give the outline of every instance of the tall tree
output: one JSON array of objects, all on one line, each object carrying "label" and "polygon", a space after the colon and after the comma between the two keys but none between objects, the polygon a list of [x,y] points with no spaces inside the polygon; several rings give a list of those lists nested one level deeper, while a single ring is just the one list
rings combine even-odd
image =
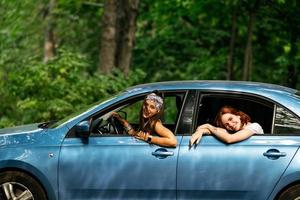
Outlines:
[{"label": "tall tree", "polygon": [[43,14],[46,24],[45,32],[44,49],[44,62],[46,62],[55,56],[55,45],[54,30],[55,22],[54,15],[54,11],[56,3],[56,0],[50,0]]},{"label": "tall tree", "polygon": [[118,42],[117,63],[117,67],[118,67],[123,71],[125,75],[128,75],[129,70],[131,62],[132,54],[133,49],[135,40],[136,24],[136,19],[138,11],[138,6],[139,0],[127,0],[125,1],[118,1],[120,2],[120,6],[118,6],[120,11],[120,12],[117,13],[122,13],[118,19],[118,30],[120,30],[118,36]]},{"label": "tall tree", "polygon": [[111,71],[115,66],[116,43],[116,35],[117,29],[116,31],[117,19],[117,4],[118,0],[105,0],[104,5],[104,13],[102,17],[102,30],[101,43],[99,59],[99,64],[98,69],[103,72],[106,73],[110,73]]},{"label": "tall tree", "polygon": [[233,61],[234,55],[234,49],[236,37],[236,33],[237,19],[237,5],[233,5],[232,13],[231,24],[232,24],[231,31],[230,43],[229,47],[229,51],[227,59],[227,80],[231,80],[234,79],[233,65],[234,65]]},{"label": "tall tree", "polygon": [[105,73],[110,73],[113,68],[119,68],[127,76],[131,62],[132,56],[132,52],[134,45],[135,40],[136,20],[137,15],[138,11],[138,6],[139,0],[106,0],[104,4],[104,13],[102,19],[102,28],[101,47],[99,59],[99,64],[98,69]]},{"label": "tall tree", "polygon": [[244,57],[243,76],[243,80],[247,81],[250,80],[251,76],[252,66],[252,41],[255,17],[256,14],[258,10],[260,4],[260,0],[256,0],[252,6],[251,3],[251,2],[247,4],[248,8],[249,16],[248,26],[247,35],[247,40]]}]

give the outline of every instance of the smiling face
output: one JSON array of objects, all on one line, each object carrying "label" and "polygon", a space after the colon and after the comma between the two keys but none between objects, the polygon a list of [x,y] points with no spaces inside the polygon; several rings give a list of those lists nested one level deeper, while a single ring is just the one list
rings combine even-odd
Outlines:
[{"label": "smiling face", "polygon": [[232,131],[238,131],[242,129],[242,125],[240,116],[229,113],[226,113],[221,116],[221,121],[223,125],[227,130]]},{"label": "smiling face", "polygon": [[155,101],[151,100],[145,100],[144,104],[143,105],[143,117],[146,118],[150,118],[157,114],[159,111],[156,107]]}]

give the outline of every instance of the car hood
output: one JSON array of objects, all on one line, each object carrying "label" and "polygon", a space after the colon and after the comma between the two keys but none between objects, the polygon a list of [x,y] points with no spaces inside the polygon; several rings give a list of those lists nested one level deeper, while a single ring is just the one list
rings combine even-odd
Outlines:
[{"label": "car hood", "polygon": [[44,130],[38,127],[39,124],[37,123],[35,124],[31,124],[18,126],[7,128],[0,129],[0,135],[8,134],[12,134],[27,133],[40,132],[38,131]]}]

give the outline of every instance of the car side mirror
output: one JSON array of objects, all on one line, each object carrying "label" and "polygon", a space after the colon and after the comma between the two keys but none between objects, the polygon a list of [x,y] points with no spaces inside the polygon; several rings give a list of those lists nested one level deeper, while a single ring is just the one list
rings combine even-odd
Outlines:
[{"label": "car side mirror", "polygon": [[83,121],[79,123],[75,126],[75,132],[78,137],[87,138],[89,137],[91,132],[90,129],[90,121]]}]

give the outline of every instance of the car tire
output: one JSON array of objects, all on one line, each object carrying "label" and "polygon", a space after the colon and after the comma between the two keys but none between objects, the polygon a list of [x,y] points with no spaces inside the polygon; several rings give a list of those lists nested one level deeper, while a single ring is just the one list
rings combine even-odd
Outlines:
[{"label": "car tire", "polygon": [[23,195],[27,195],[23,197],[25,199],[34,200],[47,200],[47,198],[43,189],[41,186],[35,179],[28,175],[22,172],[16,171],[7,171],[9,172],[4,172],[0,173],[0,199],[2,200],[17,199],[23,199],[23,198],[20,197]]},{"label": "car tire", "polygon": [[292,186],[287,189],[279,195],[278,200],[300,200],[300,185],[295,185],[293,186]]}]

